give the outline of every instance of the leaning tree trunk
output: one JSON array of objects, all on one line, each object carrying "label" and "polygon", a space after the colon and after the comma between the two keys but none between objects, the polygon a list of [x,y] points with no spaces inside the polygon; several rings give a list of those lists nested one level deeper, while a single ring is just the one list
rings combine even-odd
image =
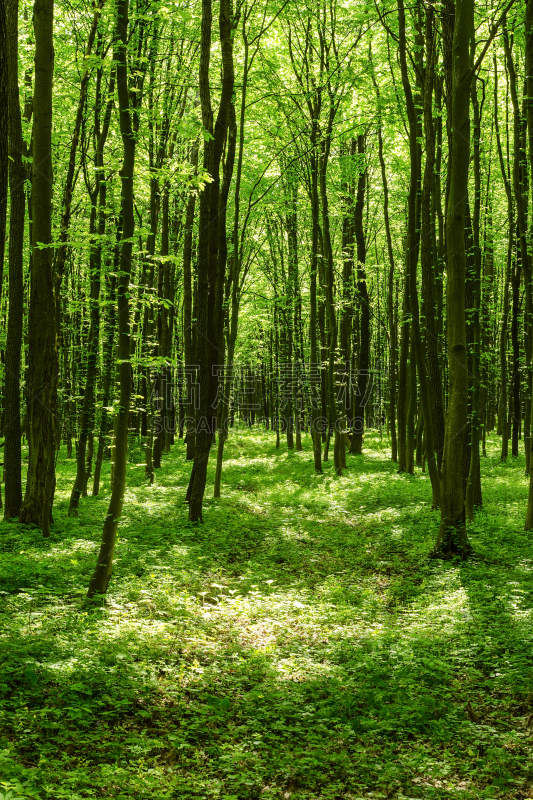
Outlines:
[{"label": "leaning tree trunk", "polygon": [[130,109],[130,93],[128,87],[127,45],[128,41],[128,10],[129,0],[118,0],[115,54],[120,126],[124,154],[121,175],[121,196],[122,232],[119,278],[117,284],[118,346],[120,390],[119,407],[115,421],[114,477],[112,491],[104,524],[101,544],[96,566],[89,584],[88,597],[106,593],[112,569],[118,524],[122,511],[126,477],[128,438],[128,429],[131,389],[129,294],[134,228],[134,200],[133,187],[136,141]]}]

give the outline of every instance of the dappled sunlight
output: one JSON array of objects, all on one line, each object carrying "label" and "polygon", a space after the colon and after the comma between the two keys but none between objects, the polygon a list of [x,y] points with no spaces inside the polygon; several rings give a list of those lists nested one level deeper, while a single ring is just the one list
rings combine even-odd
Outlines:
[{"label": "dappled sunlight", "polygon": [[[66,505],[59,505],[51,540],[44,542],[38,530],[2,525],[11,554],[0,566],[3,590],[0,594],[0,643],[11,665],[6,684],[33,712],[19,706],[7,729],[33,770],[42,769],[30,759],[35,738],[46,743],[46,731],[63,731],[72,765],[84,754],[89,770],[107,768],[113,751],[125,778],[149,785],[150,775],[175,783],[177,774],[215,776],[219,798],[246,764],[253,764],[259,785],[281,786],[287,773],[303,781],[300,765],[313,758],[321,772],[338,775],[339,763],[354,764],[368,787],[379,785],[379,763],[395,763],[399,780],[419,797],[431,791],[478,800],[479,773],[457,770],[450,743],[473,748],[474,759],[491,746],[498,770],[517,752],[523,765],[529,764],[523,732],[530,710],[527,699],[533,677],[533,555],[512,470],[487,464],[486,502],[470,529],[475,556],[464,564],[427,559],[440,522],[431,508],[428,476],[399,476],[384,447],[349,459],[344,477],[337,479],[327,464],[323,476],[315,476],[309,453],[276,452],[272,434],[247,431],[228,439],[222,497],[214,502],[207,493],[204,526],[189,524],[184,496],[190,469],[179,444],[165,460],[152,488],[143,483],[141,469],[127,491],[109,594],[101,606],[85,606],[83,599],[99,545],[107,494],[81,501],[79,518],[66,518]],[[99,733],[89,756],[81,743],[92,729]],[[70,485],[74,462],[64,463],[63,487]],[[501,726],[502,706],[514,724]]]}]

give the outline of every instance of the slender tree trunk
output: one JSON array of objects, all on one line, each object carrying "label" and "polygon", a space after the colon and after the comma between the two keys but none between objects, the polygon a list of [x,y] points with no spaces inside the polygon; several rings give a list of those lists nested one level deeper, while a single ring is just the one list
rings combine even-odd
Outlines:
[{"label": "slender tree trunk", "polygon": [[[68,515],[77,516],[80,498],[83,492],[86,470],[85,459],[88,439],[93,430],[90,422],[94,422],[95,389],[97,370],[97,362],[99,339],[99,306],[100,284],[100,253],[96,253],[94,247],[90,257],[91,278],[90,299],[90,326],[88,340],[88,348],[86,378],[83,399],[80,427],[80,433],[76,457],[77,463],[76,477],[71,492]],[[91,214],[91,239],[96,232],[96,207],[93,203]]]},{"label": "slender tree trunk", "polygon": [[498,413],[498,433],[502,435],[501,461],[506,462],[508,455],[508,438],[507,411],[508,402],[507,385],[508,381],[507,368],[507,350],[509,307],[509,286],[511,279],[512,256],[514,231],[514,213],[511,182],[503,155],[498,117],[498,74],[496,56],[494,58],[494,124],[500,168],[507,198],[507,203],[509,230],[507,260],[504,276],[502,320],[500,340],[501,389]]},{"label": "slender tree trunk", "polygon": [[103,349],[103,357],[104,367],[103,372],[102,407],[98,445],[94,471],[92,495],[97,497],[100,487],[100,478],[105,446],[111,417],[108,410],[111,402],[112,396],[114,341],[115,336],[116,316],[115,306],[116,298],[116,276],[120,263],[120,249],[121,225],[117,231],[117,241],[115,247],[115,252],[113,273],[108,278],[108,310],[105,325],[105,335]]},{"label": "slender tree trunk", "polygon": [[123,145],[123,161],[121,173],[121,197],[122,233],[119,277],[117,283],[118,348],[120,389],[119,408],[115,420],[114,463],[113,485],[107,513],[103,527],[102,540],[96,566],[89,584],[88,595],[105,594],[111,576],[118,524],[122,511],[127,468],[128,429],[132,379],[131,374],[130,351],[129,291],[134,229],[134,204],[133,200],[135,155],[136,141],[130,107],[130,93],[128,87],[128,67],[127,50],[129,22],[128,18],[129,0],[118,0],[115,54],[119,110],[120,128]]},{"label": "slender tree trunk", "polygon": [[[428,8],[426,15],[426,40],[429,51],[425,77],[423,96],[423,110],[426,152],[421,201],[421,242],[420,246],[422,283],[422,320],[425,348],[425,361],[427,368],[427,390],[429,394],[430,408],[422,412],[431,416],[431,435],[436,450],[437,466],[437,473],[440,473],[444,440],[444,416],[441,367],[439,360],[439,347],[437,321],[437,295],[436,276],[438,272],[435,229],[435,210],[433,203],[435,172],[436,142],[432,98],[435,79],[434,73],[435,47],[433,12]],[[428,464],[430,474],[435,481],[435,475],[432,471],[432,465]],[[433,453],[428,453],[428,462],[434,458]],[[439,498],[435,495],[434,502]]]},{"label": "slender tree trunk", "polygon": [[[185,371],[184,378],[186,386],[186,403],[185,407],[186,421],[185,437],[186,451],[186,461],[194,461],[194,444],[195,440],[194,421],[194,404],[192,398],[192,389],[194,381],[195,350],[193,336],[193,292],[192,269],[192,254],[193,230],[196,202],[196,194],[191,192],[187,204],[184,235],[183,254],[183,328]],[[191,154],[191,169],[197,172],[198,156],[198,146],[194,143]]]},{"label": "slender tree trunk", "polygon": [[[8,155],[9,148],[8,140],[10,80],[9,73],[11,68],[9,56],[8,25],[8,17],[9,13],[7,0],[3,0],[0,6],[0,129],[1,133],[0,138],[0,301],[2,293],[4,261],[7,225],[8,186],[10,173]],[[17,81],[18,79],[18,61],[17,63]]]},{"label": "slender tree trunk", "polygon": [[[526,80],[527,111],[528,159],[531,180],[533,185],[533,3],[529,2],[526,4],[525,19]],[[530,531],[533,527],[533,436],[530,436],[529,479],[529,490],[525,524],[525,530]],[[533,422],[533,398],[532,396],[530,418]],[[532,323],[531,316],[533,309],[528,308],[527,312],[530,316],[530,327]]]},{"label": "slender tree trunk", "polygon": [[384,218],[387,243],[387,250],[389,262],[388,277],[387,307],[390,349],[389,368],[389,417],[391,441],[391,458],[393,462],[398,462],[398,449],[396,419],[396,382],[397,336],[396,323],[394,315],[394,284],[395,264],[389,213],[389,193],[383,149],[381,125],[378,131],[378,150],[383,188],[384,204]]},{"label": "slender tree trunk", "polygon": [[474,211],[471,224],[472,228],[472,236],[471,277],[473,293],[473,306],[470,310],[469,317],[472,331],[471,360],[472,385],[471,394],[470,459],[465,496],[465,512],[467,521],[474,521],[474,505],[481,505],[480,456],[479,452],[480,438],[480,388],[481,332],[480,317],[481,295],[481,258],[480,235],[481,189],[480,141],[481,133],[481,119],[476,87],[474,80],[471,91],[474,116],[474,129],[473,133],[474,147]]},{"label": "slender tree trunk", "polygon": [[[357,272],[357,289],[359,305],[359,342],[357,368],[357,393],[355,397],[354,412],[354,428],[352,436],[351,453],[362,454],[367,396],[367,390],[369,382],[370,358],[370,310],[365,268],[366,260],[366,241],[363,220],[367,179],[366,174],[366,166],[362,166],[358,179],[355,208],[355,221],[354,230],[356,242]],[[364,157],[366,147],[364,135],[359,135],[357,142],[357,151],[360,158]]]},{"label": "slender tree trunk", "polygon": [[10,0],[6,3],[8,36],[7,45],[8,57],[3,67],[8,73],[9,143],[10,222],[9,239],[9,307],[7,331],[5,370],[5,408],[6,414],[4,430],[5,440],[4,470],[5,480],[5,494],[4,515],[6,519],[18,517],[22,503],[20,390],[21,352],[23,329],[23,266],[25,199],[24,185],[25,171],[22,160],[23,146],[18,80],[18,0]]},{"label": "slender tree trunk", "polygon": [[[106,198],[107,190],[104,170],[103,153],[109,130],[113,103],[111,98],[106,105],[102,127],[99,131],[99,115],[95,116],[95,129],[97,134],[95,160],[95,186],[91,202],[92,207],[90,225],[92,240],[98,231],[98,243],[92,246],[90,254],[90,324],[88,342],[87,368],[82,407],[81,424],[77,453],[77,469],[68,511],[69,516],[77,516],[80,496],[87,496],[87,484],[90,477],[94,446],[95,396],[100,330],[100,291],[103,242],[106,230]],[[114,92],[114,77],[110,78],[109,93],[112,99]],[[98,92],[97,101],[99,106],[100,97]]]},{"label": "slender tree trunk", "polygon": [[323,472],[322,466],[321,433],[318,426],[321,386],[321,371],[318,354],[319,353],[317,331],[317,278],[318,268],[319,222],[318,163],[317,138],[317,118],[313,115],[311,123],[311,150],[310,157],[311,191],[312,233],[310,264],[310,311],[309,326],[310,348],[309,384],[310,394],[310,421],[315,472],[319,474]]},{"label": "slender tree trunk", "polygon": [[[506,25],[504,25],[503,37],[513,114],[513,149],[512,186],[516,210],[517,230],[517,252],[515,273],[523,272],[525,293],[524,337],[525,353],[525,402],[527,409],[531,408],[531,390],[532,382],[531,367],[532,345],[532,291],[531,258],[528,246],[527,214],[528,208],[528,191],[526,147],[527,106],[531,101],[527,95],[527,84],[524,85],[525,107],[521,109],[518,91],[516,69],[512,53],[512,47]],[[518,436],[521,420],[521,396],[520,387],[522,371],[516,364],[519,347],[518,341],[513,345],[514,375],[515,386],[512,443],[512,455],[518,456]],[[525,431],[526,472],[529,468],[529,438],[530,415],[528,409],[527,416],[527,431]],[[512,333],[515,329],[514,313],[515,309],[515,300],[513,292],[513,310]]]}]

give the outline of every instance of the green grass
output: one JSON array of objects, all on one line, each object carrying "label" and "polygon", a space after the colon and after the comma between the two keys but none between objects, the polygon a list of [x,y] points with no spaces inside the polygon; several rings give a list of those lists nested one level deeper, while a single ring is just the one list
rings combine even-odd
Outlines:
[{"label": "green grass", "polygon": [[303,454],[275,450],[272,434],[256,430],[230,433],[221,501],[212,500],[212,463],[203,526],[189,525],[183,498],[190,470],[178,442],[151,487],[145,485],[143,468],[131,466],[113,577],[104,606],[86,606],[84,596],[97,551],[109,491],[81,501],[78,519],[65,515],[76,464],[60,455],[54,528],[47,542],[36,529],[6,523],[0,524],[0,784],[1,798],[162,798],[232,800],[342,798],[509,798],[533,797],[533,754],[531,743],[533,704],[533,542],[523,529],[527,492],[523,458],[499,465],[496,439],[481,467],[485,504],[469,531],[476,555],[465,563],[428,560],[438,527],[427,475],[398,476],[378,435],[367,435],[364,457],[349,456],[344,478],[334,478],[330,463],[321,477],[314,474],[308,439]]}]

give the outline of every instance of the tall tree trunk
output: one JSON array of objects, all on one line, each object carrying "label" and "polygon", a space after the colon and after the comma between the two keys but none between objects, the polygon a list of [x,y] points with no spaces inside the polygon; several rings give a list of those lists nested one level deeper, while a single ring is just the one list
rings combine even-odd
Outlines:
[{"label": "tall tree trunk", "polygon": [[49,527],[52,520],[52,507],[55,484],[55,438],[57,394],[57,343],[52,248],[52,196],[53,182],[52,159],[52,90],[54,66],[53,27],[54,0],[36,0],[34,7],[35,57],[35,77],[33,107],[32,244],[33,249],[30,305],[28,319],[29,357],[28,372],[28,433],[29,455],[26,490],[20,516],[22,522],[40,525],[45,536],[49,534]]},{"label": "tall tree trunk", "polygon": [[481,257],[480,234],[481,190],[480,142],[481,138],[481,114],[474,80],[471,93],[474,116],[474,129],[473,133],[474,147],[474,211],[471,223],[472,233],[471,280],[473,292],[473,304],[469,312],[470,325],[472,330],[471,361],[472,386],[471,391],[470,454],[469,469],[465,494],[465,512],[467,521],[474,521],[474,505],[481,505],[480,457],[479,451],[480,439],[480,384],[481,336],[480,317],[481,295]]},{"label": "tall tree trunk", "polygon": [[[8,155],[8,141],[10,80],[9,73],[10,69],[8,31],[8,18],[9,14],[7,0],[3,0],[0,6],[0,129],[1,133],[0,138],[0,301],[2,293],[4,261],[7,225],[8,186],[10,173]],[[16,71],[18,80],[18,61]]]},{"label": "tall tree trunk", "polygon": [[[431,28],[426,33],[426,40],[429,52],[423,94],[423,108],[426,154],[422,187],[420,252],[422,283],[422,322],[425,344],[425,358],[427,369],[427,390],[429,394],[432,435],[437,461],[437,472],[440,473],[444,441],[444,416],[441,367],[439,360],[439,345],[437,319],[438,311],[436,278],[438,271],[435,225],[434,191],[436,159],[436,141],[432,97],[435,80],[434,65],[436,59],[432,9],[427,8],[426,28]],[[428,454],[428,460],[433,458],[433,454]],[[429,471],[432,476],[432,468],[429,464]]]},{"label": "tall tree trunk", "polygon": [[[362,453],[367,395],[367,390],[369,382],[370,358],[370,310],[365,268],[366,262],[366,240],[363,219],[367,179],[366,172],[366,165],[361,164],[356,193],[354,233],[356,241],[357,273],[357,289],[359,308],[359,342],[357,366],[357,393],[355,397],[354,412],[354,427],[350,452],[357,454]],[[359,135],[357,139],[357,151],[360,158],[365,158],[366,143],[364,135]]]},{"label": "tall tree trunk", "polygon": [[[103,371],[102,406],[98,444],[93,478],[92,496],[98,496],[100,487],[100,478],[106,440],[108,434],[110,415],[108,409],[112,399],[111,392],[113,377],[113,361],[116,315],[115,305],[116,297],[116,276],[115,271],[108,278],[108,291],[107,295],[109,304],[105,326],[105,330],[103,350],[103,359],[104,367]],[[115,249],[115,266],[118,271],[120,254],[118,240]],[[119,232],[117,238],[121,237]]]},{"label": "tall tree trunk", "polygon": [[[100,330],[100,291],[103,242],[106,230],[106,197],[107,189],[104,170],[103,153],[108,134],[113,105],[114,77],[111,77],[109,88],[110,98],[107,102],[102,126],[100,131],[99,114],[95,115],[96,146],[95,161],[95,185],[91,200],[92,207],[90,224],[91,230],[91,239],[94,240],[94,234],[98,233],[97,244],[91,246],[90,259],[90,325],[88,343],[87,367],[83,398],[80,433],[77,452],[77,469],[68,511],[69,516],[77,516],[80,496],[86,496],[93,451],[93,435],[95,416],[95,392]],[[97,98],[98,107],[101,99],[98,91]],[[86,448],[89,441],[90,447]]]},{"label": "tall tree trunk", "polygon": [[434,552],[447,557],[457,554],[465,558],[471,549],[466,530],[462,467],[463,461],[464,432],[467,421],[468,395],[468,375],[466,341],[465,296],[466,262],[464,229],[468,184],[470,145],[470,92],[472,77],[472,67],[470,51],[471,39],[474,29],[474,0],[456,0],[453,45],[452,136],[449,200],[447,207],[446,230],[448,275],[447,290],[447,329],[449,368],[449,386],[444,449],[441,506],[441,523]]},{"label": "tall tree trunk", "polygon": [[[339,382],[342,386],[342,396],[344,404],[343,415],[346,419],[351,417],[351,383],[350,379],[351,353],[351,339],[354,311],[354,266],[355,244],[354,201],[355,201],[354,164],[357,148],[357,141],[354,137],[341,151],[341,170],[344,174],[342,188],[343,197],[342,238],[342,257],[343,263],[342,286],[342,308],[339,338],[342,374]],[[342,466],[346,467],[345,445],[342,446]],[[343,428],[352,427],[347,421],[343,420]]]},{"label": "tall tree trunk", "polygon": [[136,139],[134,132],[128,84],[128,60],[127,55],[129,22],[128,15],[129,0],[118,0],[115,54],[120,126],[123,148],[123,160],[121,173],[121,201],[122,233],[119,272],[117,284],[118,346],[120,391],[119,407],[115,420],[114,477],[110,500],[103,528],[102,539],[95,569],[89,583],[88,596],[106,593],[111,574],[118,525],[122,510],[126,479],[129,417],[131,389],[129,285],[130,281],[134,228],[134,174]]},{"label": "tall tree trunk", "polygon": [[501,388],[498,415],[498,431],[502,436],[501,461],[506,462],[508,455],[508,436],[507,413],[508,400],[507,387],[508,380],[507,367],[507,350],[509,307],[509,286],[511,278],[512,258],[514,234],[514,212],[511,181],[508,172],[508,167],[505,163],[503,153],[498,116],[498,73],[496,56],[494,56],[494,124],[498,154],[501,172],[507,198],[507,213],[509,226],[507,260],[504,276],[502,320],[500,335],[500,354]]},{"label": "tall tree trunk", "polygon": [[[525,41],[526,93],[527,100],[526,107],[528,144],[528,162],[530,174],[530,180],[533,187],[533,2],[527,2],[525,13]],[[529,490],[525,524],[525,530],[530,531],[533,527],[533,436],[530,436],[529,479]],[[532,317],[533,308],[527,308],[526,313],[530,315],[530,327],[533,323]],[[533,397],[531,397],[531,406],[530,419],[533,423]]]},{"label": "tall tree trunk", "polygon": [[231,10],[229,0],[220,0],[219,24],[223,71],[221,96],[217,119],[214,126],[209,78],[212,14],[211,0],[202,0],[202,16],[199,79],[199,87],[203,126],[212,138],[204,143],[204,168],[211,176],[212,182],[204,187],[200,199],[200,224],[198,254],[198,270],[197,357],[199,365],[199,407],[197,417],[195,455],[187,495],[189,506],[189,521],[202,522],[202,507],[207,477],[207,467],[211,445],[215,434],[216,416],[213,411],[218,391],[218,375],[215,369],[223,343],[217,341],[217,331],[221,330],[220,319],[223,309],[217,307],[217,285],[224,277],[219,259],[219,229],[220,167],[234,85],[233,46],[231,23]]},{"label": "tall tree trunk", "polygon": [[[322,218],[322,235],[324,255],[323,263],[324,271],[324,279],[323,283],[328,319],[329,336],[327,353],[328,357],[327,376],[327,399],[329,431],[328,436],[334,433],[334,466],[337,475],[342,475],[341,456],[340,457],[341,439],[338,423],[339,418],[336,401],[335,384],[336,366],[335,362],[338,338],[334,293],[335,286],[333,252],[330,229],[330,221],[327,191],[327,169],[331,144],[332,108],[330,108],[330,117],[323,139],[319,170],[319,184]],[[325,444],[327,453],[329,441]]]},{"label": "tall tree trunk", "polygon": [[[440,482],[435,455],[433,435],[433,419],[429,384],[427,378],[424,348],[420,329],[419,308],[417,285],[417,268],[420,243],[418,228],[419,207],[417,201],[420,185],[421,160],[419,139],[420,119],[408,76],[405,34],[405,16],[403,0],[399,0],[398,7],[400,14],[400,62],[404,92],[406,99],[409,127],[410,171],[410,182],[408,204],[407,261],[406,269],[409,277],[409,294],[411,317],[410,414],[413,414],[416,401],[415,362],[420,386],[420,402],[424,420],[427,463],[431,481],[434,509],[440,506]],[[432,10],[428,8],[426,22],[426,40],[428,53],[427,58],[424,102],[431,106],[435,55],[435,34]],[[411,472],[412,450],[408,440],[407,471]],[[432,172],[433,166],[434,148],[429,147],[427,155]],[[429,204],[430,188],[428,179],[425,188],[424,196]],[[424,232],[429,236],[430,230]]]},{"label": "tall tree trunk", "polygon": [[398,462],[398,450],[396,416],[396,403],[397,337],[396,322],[394,312],[394,284],[395,264],[389,213],[389,193],[383,149],[381,125],[378,131],[378,152],[383,186],[384,206],[384,216],[387,244],[387,250],[389,262],[388,275],[387,309],[390,347],[389,370],[389,420],[391,436],[391,458],[393,462]]},{"label": "tall tree trunk", "polygon": [[5,440],[4,473],[5,477],[5,496],[4,515],[6,519],[18,517],[22,503],[21,458],[20,379],[23,326],[23,261],[25,206],[25,194],[24,190],[25,170],[22,160],[23,144],[18,79],[18,0],[7,0],[8,57],[3,68],[8,70],[10,213],[9,246],[9,305],[6,348],[5,377],[5,402],[6,420],[4,428]]},{"label": "tall tree trunk", "polygon": [[[527,213],[528,207],[528,189],[526,151],[527,106],[529,101],[527,95],[527,84],[524,85],[525,101],[525,108],[521,108],[519,100],[516,69],[512,52],[512,47],[507,29],[504,24],[503,37],[513,114],[513,153],[512,184],[516,210],[517,228],[517,252],[515,273],[523,272],[525,293],[524,337],[525,351],[525,404],[530,408],[531,400],[532,312],[531,259],[528,246]],[[515,387],[512,444],[512,455],[518,456],[518,436],[521,420],[521,397],[520,388],[522,369],[514,372]],[[529,427],[530,423],[528,410],[527,417],[527,431],[525,437],[526,463],[529,461]],[[513,357],[516,363],[518,341],[513,350]],[[513,315],[512,326],[514,323],[515,298],[513,293]],[[530,467],[527,463],[526,470]]]},{"label": "tall tree trunk", "polygon": [[315,109],[315,113],[311,119],[311,149],[310,156],[312,225],[310,265],[310,315],[309,322],[310,356],[309,374],[308,378],[310,394],[310,423],[313,446],[313,455],[315,472],[319,474],[323,472],[322,466],[321,433],[318,423],[319,417],[319,397],[321,390],[321,376],[322,372],[320,367],[317,328],[317,285],[319,234],[319,215],[318,170],[318,126]]},{"label": "tall tree trunk", "polygon": [[[192,257],[193,230],[196,202],[196,192],[191,192],[187,202],[183,250],[183,331],[185,370],[184,377],[186,388],[185,427],[186,461],[194,461],[195,428],[194,423],[194,404],[192,399],[194,378],[195,351],[193,333],[193,300]],[[191,151],[191,168],[196,174],[198,161],[198,146],[195,142]]]}]

